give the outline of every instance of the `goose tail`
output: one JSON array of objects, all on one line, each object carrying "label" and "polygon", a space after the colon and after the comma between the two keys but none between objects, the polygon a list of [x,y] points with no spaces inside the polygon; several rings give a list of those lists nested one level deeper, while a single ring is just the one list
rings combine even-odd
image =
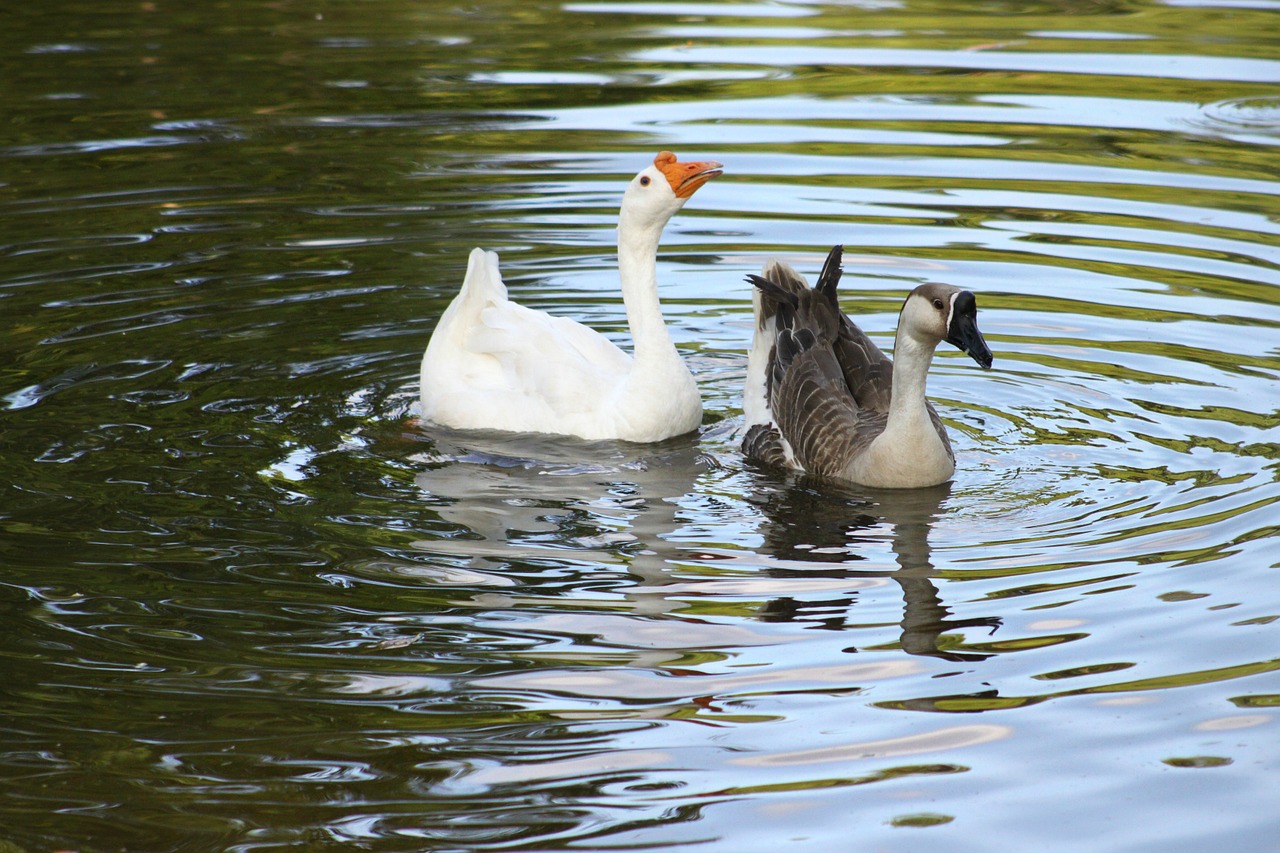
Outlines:
[{"label": "goose tail", "polygon": [[498,254],[475,247],[470,254],[467,271],[461,289],[440,317],[424,352],[420,370],[423,414],[429,421],[437,415],[440,403],[438,390],[456,382],[459,366],[473,348],[477,330],[484,328],[483,317],[486,308],[506,302],[507,292],[499,271]]},{"label": "goose tail", "polygon": [[499,270],[499,257],[496,252],[486,251],[480,248],[474,248],[470,254],[467,271],[460,291],[454,302],[460,314],[470,314],[477,313],[488,305],[507,300],[507,291]]},{"label": "goose tail", "polygon": [[778,327],[778,312],[784,306],[794,311],[801,294],[810,290],[807,281],[788,265],[775,259],[765,264],[760,274],[746,277],[752,286],[755,329],[748,359],[748,368],[743,400],[744,416],[748,428],[758,425],[772,426],[773,420],[768,401],[767,376],[773,359]]},{"label": "goose tail", "polygon": [[757,328],[763,328],[776,313],[780,305],[786,304],[794,307],[800,294],[809,289],[808,282],[789,265],[773,258],[764,267],[761,274],[748,276],[746,280],[756,287],[753,302]]}]

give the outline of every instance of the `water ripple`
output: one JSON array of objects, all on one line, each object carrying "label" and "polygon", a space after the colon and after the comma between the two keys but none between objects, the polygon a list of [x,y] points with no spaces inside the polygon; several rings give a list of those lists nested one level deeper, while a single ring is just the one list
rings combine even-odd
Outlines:
[{"label": "water ripple", "polygon": [[[1121,9],[1016,5],[953,14],[908,0],[848,4],[599,2],[293,14],[266,4],[215,24],[200,7],[164,16],[144,2],[98,15],[17,15],[6,29],[11,130],[0,264],[4,500],[0,502],[0,651],[7,663],[5,841],[32,849],[279,849],[328,843],[368,849],[846,848],[855,821],[863,847],[1045,847],[1045,828],[1131,850],[1267,847],[1271,800],[1280,599],[1273,593],[1280,475],[1276,132],[1277,63],[1266,51],[1267,3],[1141,3]],[[653,447],[441,432],[415,420],[417,360],[475,245],[499,249],[513,296],[627,339],[614,257],[620,186],[662,147],[727,163],[669,224],[657,270],[670,332],[700,381],[707,416],[700,432]],[[745,275],[780,256],[811,277],[834,242],[847,245],[841,304],[886,349],[905,293],[929,280],[973,289],[997,366],[984,373],[949,348],[939,352],[928,385],[959,456],[954,483],[911,493],[875,492],[759,469],[740,456],[741,392],[753,320]]]}]

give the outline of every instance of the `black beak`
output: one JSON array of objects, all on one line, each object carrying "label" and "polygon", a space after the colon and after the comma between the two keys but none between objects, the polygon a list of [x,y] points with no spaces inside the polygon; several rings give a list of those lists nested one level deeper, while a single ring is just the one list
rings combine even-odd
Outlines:
[{"label": "black beak", "polygon": [[993,362],[993,355],[981,333],[977,325],[977,315],[976,300],[972,293],[965,291],[957,295],[953,304],[953,314],[948,329],[947,342],[952,344],[969,355],[984,369],[989,369]]}]

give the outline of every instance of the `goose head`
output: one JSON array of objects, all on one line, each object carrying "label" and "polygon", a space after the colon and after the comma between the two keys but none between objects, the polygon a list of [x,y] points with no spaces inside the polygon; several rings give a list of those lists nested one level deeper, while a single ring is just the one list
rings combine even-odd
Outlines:
[{"label": "goose head", "polygon": [[701,186],[722,173],[722,164],[714,161],[698,161],[682,162],[670,151],[662,151],[655,158],[654,163],[637,174],[624,192],[620,216],[620,226],[662,230],[667,222]]},{"label": "goose head", "polygon": [[993,355],[978,327],[976,298],[971,292],[945,284],[931,283],[915,287],[904,304],[900,319],[900,329],[912,340],[931,349],[944,340],[970,355],[983,369],[989,369],[993,362]]}]

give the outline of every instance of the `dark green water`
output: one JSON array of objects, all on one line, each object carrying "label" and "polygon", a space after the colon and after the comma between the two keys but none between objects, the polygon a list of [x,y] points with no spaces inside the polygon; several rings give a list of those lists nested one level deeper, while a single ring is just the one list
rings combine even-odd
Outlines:
[{"label": "dark green water", "polygon": [[[1280,522],[1280,5],[1272,2],[716,3],[167,3],[50,3],[4,12],[0,60],[0,850],[13,851],[546,850],[1264,850],[1280,833]],[[669,226],[659,264],[666,315],[707,402],[703,431],[653,448],[439,433],[415,420],[418,360],[476,245],[499,251],[512,296],[627,339],[611,250],[622,185],[663,148],[727,165]],[[846,243],[844,307],[888,346],[902,295],[929,279],[974,289],[997,364],[984,374],[956,352],[939,356],[929,383],[960,456],[950,487],[901,495],[832,490],[750,468],[736,451],[751,316],[745,275],[780,254],[812,276],[834,242]]]}]

